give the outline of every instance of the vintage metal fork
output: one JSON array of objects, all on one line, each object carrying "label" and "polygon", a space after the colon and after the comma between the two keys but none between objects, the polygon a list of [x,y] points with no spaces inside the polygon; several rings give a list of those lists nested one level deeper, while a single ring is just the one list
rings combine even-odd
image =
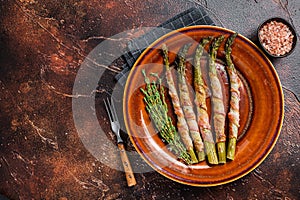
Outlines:
[{"label": "vintage metal fork", "polygon": [[108,114],[111,126],[112,131],[114,132],[117,138],[117,141],[118,147],[120,151],[121,158],[126,176],[127,184],[130,187],[136,185],[136,181],[134,175],[129,161],[125,150],[123,141],[120,135],[120,124],[117,116],[116,111],[113,100],[112,98],[110,102],[108,98],[105,100],[104,101],[105,107]]}]

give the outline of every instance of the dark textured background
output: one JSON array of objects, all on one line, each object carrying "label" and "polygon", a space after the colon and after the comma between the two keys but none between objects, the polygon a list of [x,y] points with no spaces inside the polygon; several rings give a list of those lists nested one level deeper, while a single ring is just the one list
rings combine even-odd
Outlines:
[{"label": "dark textured background", "polygon": [[[126,30],[146,26],[154,26],[194,5],[191,1],[169,0],[164,1],[148,0],[144,1],[124,0],[111,1],[107,0],[68,0],[64,1],[52,0],[0,0],[0,165],[0,193],[11,199],[179,199],[299,199],[300,168],[299,151],[300,147],[299,124],[300,112],[299,105],[300,49],[298,44],[294,53],[287,58],[272,60],[281,80],[285,97],[285,117],[281,134],[273,150],[264,162],[252,172],[239,180],[222,186],[201,188],[182,185],[167,179],[155,172],[135,174],[138,184],[133,188],[127,188],[123,172],[111,169],[97,160],[84,147],[74,126],[72,111],[72,98],[81,98],[71,93],[77,71],[87,54],[99,43],[109,37]],[[222,0],[200,1],[193,1],[206,7],[217,24],[236,31],[256,42],[256,28],[265,20],[271,17],[278,16],[285,18],[296,27],[299,41],[300,23],[300,4],[298,0],[238,0],[228,1]],[[97,102],[115,85],[114,77],[121,66],[115,63],[99,83]],[[97,112],[100,124],[107,133],[110,129],[103,106],[97,106]],[[130,158],[141,167],[148,167],[140,158]],[[121,165],[118,155],[108,152],[108,156],[115,157],[117,164]],[[127,142],[127,149],[134,150],[131,145]]]}]

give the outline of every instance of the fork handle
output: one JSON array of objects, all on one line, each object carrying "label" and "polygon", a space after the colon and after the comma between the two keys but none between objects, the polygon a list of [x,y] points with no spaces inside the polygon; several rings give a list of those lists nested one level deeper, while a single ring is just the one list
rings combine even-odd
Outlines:
[{"label": "fork handle", "polygon": [[126,177],[127,183],[128,186],[130,187],[136,185],[136,181],[131,167],[130,163],[125,150],[124,145],[123,143],[118,143],[118,147],[120,151],[121,158],[123,165]]}]

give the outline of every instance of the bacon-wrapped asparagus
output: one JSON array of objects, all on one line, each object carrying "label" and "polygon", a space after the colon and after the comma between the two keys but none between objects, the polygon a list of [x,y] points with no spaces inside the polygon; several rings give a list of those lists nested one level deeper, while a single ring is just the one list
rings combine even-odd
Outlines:
[{"label": "bacon-wrapped asparagus", "polygon": [[214,127],[216,135],[217,149],[218,153],[219,163],[226,163],[226,146],[225,148],[226,136],[224,131],[225,121],[225,112],[223,100],[223,96],[222,91],[221,84],[218,78],[217,73],[215,59],[216,61],[217,52],[221,44],[224,39],[223,35],[216,38],[215,38],[210,47],[209,72],[210,83],[212,92],[211,102],[212,101]]},{"label": "bacon-wrapped asparagus", "polygon": [[234,65],[232,61],[231,56],[232,49],[231,47],[233,42],[237,35],[237,33],[236,33],[227,39],[225,47],[225,54],[227,66],[227,71],[229,76],[230,82],[230,109],[228,114],[229,124],[229,138],[227,150],[227,158],[233,160],[234,160],[236,148],[236,143],[239,125],[239,118],[240,120],[239,111],[240,92],[239,90],[240,84],[240,80],[238,76]]},{"label": "bacon-wrapped asparagus", "polygon": [[179,83],[179,94],[181,103],[190,132],[191,136],[193,140],[197,155],[199,161],[201,161],[205,160],[204,146],[200,134],[198,125],[196,120],[196,116],[193,109],[193,105],[189,95],[188,86],[185,79],[185,75],[186,55],[188,50],[190,46],[189,44],[183,46],[183,48],[179,51],[178,56],[178,61]]},{"label": "bacon-wrapped asparagus", "polygon": [[216,152],[215,145],[213,137],[211,130],[211,127],[209,122],[209,118],[207,110],[206,99],[206,90],[204,82],[202,76],[201,68],[201,64],[200,60],[203,53],[204,46],[212,40],[211,36],[210,38],[206,38],[202,39],[197,48],[195,53],[194,60],[194,77],[195,99],[195,103],[197,111],[197,120],[204,143],[206,153],[208,158],[208,162],[211,164],[218,164],[218,160]]},{"label": "bacon-wrapped asparagus", "polygon": [[177,128],[182,140],[186,147],[191,157],[192,163],[196,163],[199,161],[198,160],[195,154],[192,139],[191,139],[189,134],[189,130],[183,111],[181,107],[180,102],[178,95],[173,78],[170,68],[168,53],[168,49],[166,45],[164,44],[163,44],[162,48],[162,52],[165,68],[166,66],[166,76],[169,92],[169,94],[171,98],[174,110],[177,117]]},{"label": "bacon-wrapped asparagus", "polygon": [[164,90],[163,86],[161,84],[161,79],[159,79],[159,85],[155,82],[151,83],[149,79],[146,75],[145,70],[141,70],[145,78],[146,89],[140,88],[144,95],[144,101],[146,105],[146,109],[150,116],[150,117],[162,138],[170,145],[170,149],[180,158],[184,160],[188,164],[193,164],[190,156],[186,150],[183,143],[182,143],[174,125],[173,124],[171,119],[168,115],[168,110],[167,105],[165,101]]}]

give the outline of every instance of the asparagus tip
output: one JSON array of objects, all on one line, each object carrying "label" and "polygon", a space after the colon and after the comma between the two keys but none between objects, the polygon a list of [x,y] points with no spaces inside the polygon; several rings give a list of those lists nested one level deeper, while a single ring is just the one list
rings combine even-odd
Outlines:
[{"label": "asparagus tip", "polygon": [[226,51],[228,51],[231,47],[231,46],[233,43],[235,39],[238,34],[236,31],[235,33],[228,38],[226,43],[225,46]]},{"label": "asparagus tip", "polygon": [[224,39],[224,35],[220,35],[222,36],[219,36],[215,38],[214,39],[211,45],[210,46],[210,53],[211,59],[214,59],[215,61],[216,57],[217,51],[221,45],[221,43],[222,43]]},{"label": "asparagus tip", "polygon": [[214,37],[210,36],[206,38],[203,38],[200,43],[203,47],[213,39],[213,38]]}]

